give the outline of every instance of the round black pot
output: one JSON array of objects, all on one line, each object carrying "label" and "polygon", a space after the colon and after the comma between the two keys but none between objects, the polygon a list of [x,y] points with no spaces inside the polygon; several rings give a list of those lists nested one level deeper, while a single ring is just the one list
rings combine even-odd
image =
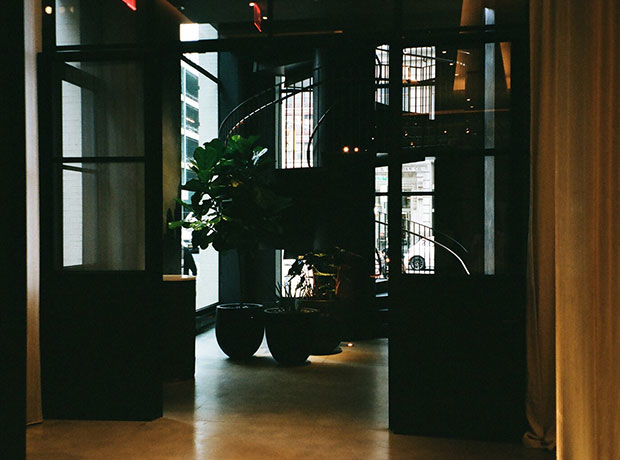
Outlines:
[{"label": "round black pot", "polygon": [[325,300],[305,299],[301,302],[303,307],[317,309],[319,313],[316,324],[316,328],[310,355],[323,355],[332,354],[340,351],[338,347],[342,339],[343,335],[342,315],[339,307],[340,305],[337,300]]},{"label": "round black pot", "polygon": [[310,354],[313,343],[316,324],[319,314],[317,309],[305,308],[295,311],[289,311],[279,308],[267,308],[265,312],[265,324],[267,343],[273,358],[281,364],[290,366],[304,364]]},{"label": "round black pot", "polygon": [[264,332],[264,328],[263,305],[243,303],[245,304],[225,304],[217,306],[216,311],[216,336],[218,344],[224,353],[234,360],[244,360],[250,358],[259,348],[263,338]]}]

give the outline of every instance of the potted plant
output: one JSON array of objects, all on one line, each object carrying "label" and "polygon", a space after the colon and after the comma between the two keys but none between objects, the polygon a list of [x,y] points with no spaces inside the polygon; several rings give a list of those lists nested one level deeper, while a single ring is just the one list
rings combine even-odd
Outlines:
[{"label": "potted plant", "polygon": [[299,257],[290,269],[298,272],[300,263],[312,276],[312,284],[303,301],[304,306],[317,309],[319,313],[318,322],[312,349],[312,354],[317,355],[331,354],[340,351],[339,346],[344,334],[344,322],[343,295],[347,290],[347,286],[351,284],[349,278],[350,269],[348,259],[355,255],[340,248],[325,252],[311,252]]},{"label": "potted plant", "polygon": [[216,251],[237,250],[239,265],[240,303],[219,305],[216,310],[216,337],[220,347],[231,359],[245,359],[251,357],[259,347],[264,334],[263,306],[252,302],[250,290],[251,286],[250,274],[251,260],[260,244],[269,244],[281,232],[279,222],[281,211],[290,205],[290,199],[277,194],[273,188],[273,161],[267,154],[267,149],[257,146],[257,136],[246,138],[236,135],[230,138],[227,144],[216,138],[195,149],[191,167],[195,177],[183,185],[183,189],[193,192],[190,202],[178,201],[190,211],[186,220],[169,223],[171,228],[183,227],[192,230],[192,246],[205,249],[211,244]]},{"label": "potted plant", "polygon": [[[310,252],[297,257],[287,273],[287,279],[283,290],[277,285],[278,308],[265,310],[267,340],[275,359],[281,361],[276,355],[283,355],[281,349],[306,347],[304,353],[299,352],[299,363],[304,362],[308,355],[321,355],[330,354],[340,351],[339,345],[344,333],[344,321],[343,294],[351,290],[350,264],[358,262],[359,256],[339,248],[325,252]],[[277,327],[288,330],[287,336],[284,331],[278,332],[277,339],[271,337],[275,335],[271,330]],[[300,313],[314,312],[315,317],[302,319]],[[306,323],[305,327],[297,328],[302,321]],[[269,325],[277,321],[277,326]]]},{"label": "potted plant", "polygon": [[291,366],[305,363],[312,350],[315,334],[316,323],[318,319],[319,311],[303,305],[303,300],[310,286],[309,281],[304,274],[293,275],[289,271],[289,277],[283,289],[279,283],[276,284],[277,307],[265,309],[265,326],[267,343],[271,354],[278,363]]}]

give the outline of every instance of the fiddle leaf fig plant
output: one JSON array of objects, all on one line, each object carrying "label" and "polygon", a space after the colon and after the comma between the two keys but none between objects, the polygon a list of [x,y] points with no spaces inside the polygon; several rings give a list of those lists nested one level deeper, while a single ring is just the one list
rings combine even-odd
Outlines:
[{"label": "fiddle leaf fig plant", "polygon": [[284,285],[276,283],[276,297],[281,308],[288,311],[296,310],[302,307],[304,299],[319,300],[335,300],[341,297],[341,284],[350,284],[352,280],[350,278],[353,268],[351,264],[361,264],[361,257],[354,253],[337,247],[329,251],[313,251],[297,257],[292,264],[287,273]]},{"label": "fiddle leaf fig plant", "polygon": [[272,241],[281,231],[279,220],[282,211],[291,204],[291,199],[278,194],[273,187],[273,161],[267,154],[267,149],[257,145],[258,136],[253,136],[246,138],[237,135],[231,137],[227,144],[216,138],[196,148],[190,169],[196,176],[183,185],[183,189],[192,192],[190,202],[178,201],[190,212],[185,220],[170,222],[169,228],[185,227],[192,230],[192,246],[206,249],[210,244],[217,250],[238,249],[240,253],[250,251],[258,247],[259,243]]}]

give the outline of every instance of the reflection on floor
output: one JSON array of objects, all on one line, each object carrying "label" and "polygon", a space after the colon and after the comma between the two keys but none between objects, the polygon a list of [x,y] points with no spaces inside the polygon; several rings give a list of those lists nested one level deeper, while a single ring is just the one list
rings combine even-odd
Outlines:
[{"label": "reflection on floor", "polygon": [[213,330],[197,337],[196,380],[167,384],[165,388],[165,417],[151,422],[102,422],[50,421],[28,428],[28,460],[109,459],[113,460],[154,459],[278,459],[371,459],[470,460],[553,459],[555,455],[512,445],[436,439],[395,435],[387,431],[387,339],[355,342],[353,347],[342,347],[342,353],[326,356],[311,356],[308,365],[292,368],[279,367],[272,359],[264,342],[254,359],[244,364],[232,363],[216,346]]}]

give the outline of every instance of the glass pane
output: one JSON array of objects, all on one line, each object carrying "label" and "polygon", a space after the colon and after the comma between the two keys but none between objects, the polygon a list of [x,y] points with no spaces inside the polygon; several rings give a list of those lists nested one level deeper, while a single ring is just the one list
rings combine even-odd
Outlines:
[{"label": "glass pane", "polygon": [[62,81],[62,110],[63,116],[62,123],[63,157],[85,157],[94,156],[95,148],[94,137],[92,134],[94,122],[94,114],[92,110],[82,110],[88,106],[92,107],[93,101],[93,92],[86,88],[82,88],[66,81]]},{"label": "glass pane", "polygon": [[55,0],[56,43],[60,46],[73,45],[134,43],[139,39],[139,26],[137,6],[135,0],[119,0],[103,2],[88,0]]},{"label": "glass pane", "polygon": [[[193,158],[193,154],[195,150],[199,145],[199,143],[197,139],[187,136],[183,136],[185,140],[183,155],[183,158],[185,162],[189,161]],[[190,172],[189,168],[183,168]]]},{"label": "glass pane", "polygon": [[424,147],[453,147],[459,149],[486,149],[507,147],[506,141],[509,137],[511,48],[509,43],[488,43],[479,47],[462,49],[452,48],[448,46],[407,48],[403,52],[403,146],[412,149]]},{"label": "glass pane", "polygon": [[284,168],[314,167],[313,146],[315,141],[313,137],[314,125],[314,102],[313,77],[295,82],[287,82],[285,77],[277,77],[279,97],[281,98],[278,115],[280,122],[279,130],[280,134],[280,143],[279,148],[280,152],[279,167]]},{"label": "glass pane", "polygon": [[378,278],[388,278],[388,271],[386,266],[388,241],[387,240],[388,230],[387,225],[388,221],[387,216],[388,196],[387,198],[388,184],[388,166],[375,167],[375,199],[374,214],[375,236],[375,276]]},{"label": "glass pane", "polygon": [[186,95],[191,98],[197,101],[199,96],[199,87],[198,76],[189,72],[184,72],[185,82]]},{"label": "glass pane", "polygon": [[389,45],[381,45],[376,48],[375,67],[375,101],[380,104],[387,105],[389,104]]},{"label": "glass pane", "polygon": [[[182,145],[181,175],[183,184],[197,176],[189,167],[196,147],[218,136],[218,85],[186,62],[181,61],[181,105],[182,109],[180,122]],[[195,275],[197,279],[196,286],[196,310],[219,302],[219,253],[211,247],[205,250],[192,247],[191,230],[182,228],[181,235],[183,273]],[[180,37],[182,41],[217,38],[217,30],[208,24],[182,24],[180,28]],[[187,53],[185,57],[214,76],[218,76],[218,64],[217,53]],[[182,189],[181,196],[183,201],[190,201],[192,193]],[[189,213],[188,209],[182,208],[182,217],[187,218]]]},{"label": "glass pane", "polygon": [[184,124],[185,129],[188,129],[195,133],[199,133],[199,112],[198,108],[188,104],[184,104],[183,108],[185,113]]},{"label": "glass pane", "polygon": [[429,119],[434,119],[435,115],[435,88],[436,66],[435,46],[423,47],[407,48],[403,49],[402,66],[402,76],[403,88],[402,101],[403,111],[412,114],[427,114]]},{"label": "glass pane", "polygon": [[387,207],[388,198],[387,195],[379,195],[375,197],[375,205],[374,209],[375,219],[375,251],[376,263],[375,274],[380,278],[387,278],[388,274],[386,265],[388,253],[388,230]]},{"label": "glass pane", "polygon": [[[182,61],[181,66],[182,81],[181,94],[182,111],[181,128],[183,155],[184,162],[193,159],[193,153],[196,147],[218,136],[218,87],[216,83],[199,72],[188,64]],[[198,54],[194,53],[183,55],[191,60],[214,76],[218,76],[217,53],[206,53]]]},{"label": "glass pane", "polygon": [[211,247],[205,250],[194,249],[190,249],[185,245],[183,250],[184,254],[184,270],[190,262],[190,257],[195,264],[196,270],[196,310],[215,303],[219,301],[219,253]]},{"label": "glass pane", "polygon": [[403,197],[402,216],[402,224],[403,228],[402,243],[404,269],[406,273],[434,273],[435,265],[435,247],[433,225],[433,196],[411,196],[409,197]]},{"label": "glass pane", "polygon": [[[436,188],[433,194],[433,233],[436,244],[435,263],[436,273],[465,274],[464,263],[471,274],[500,274],[510,270],[513,257],[507,238],[514,233],[515,205],[514,159],[504,155],[495,156],[461,155],[446,155],[435,158],[435,178]],[[450,251],[441,247],[439,243],[445,245]],[[461,263],[451,250],[462,259]]]},{"label": "glass pane", "polygon": [[63,235],[62,258],[59,262],[66,268],[81,270],[144,270],[144,242],[145,238],[144,221],[144,165],[140,163],[102,163],[96,164],[68,163],[56,166],[62,169],[62,200],[63,208],[62,217]]},{"label": "glass pane", "polygon": [[528,9],[528,2],[524,0],[516,0],[496,2],[461,1],[423,2],[416,0],[402,0],[402,14],[406,21],[406,27],[410,29],[432,29],[436,28],[447,29],[453,29],[458,27],[479,26],[490,24],[486,19],[485,10],[487,5],[493,5],[495,19],[493,23],[501,26],[514,25],[521,25],[527,27]]},{"label": "glass pane", "polygon": [[[180,25],[179,35],[180,41],[193,41],[213,39],[218,39],[218,31],[211,24],[205,23],[185,23]],[[191,18],[191,15],[187,16]]]},{"label": "glass pane", "polygon": [[375,193],[388,193],[388,169],[387,165],[382,167],[375,167]]},{"label": "glass pane", "polygon": [[402,164],[402,192],[431,192],[435,190],[434,175],[434,157],[428,157],[423,161]]},{"label": "glass pane", "polygon": [[84,62],[63,65],[62,98],[62,157],[74,157],[144,156],[144,105],[142,87],[142,69],[139,63]]}]

